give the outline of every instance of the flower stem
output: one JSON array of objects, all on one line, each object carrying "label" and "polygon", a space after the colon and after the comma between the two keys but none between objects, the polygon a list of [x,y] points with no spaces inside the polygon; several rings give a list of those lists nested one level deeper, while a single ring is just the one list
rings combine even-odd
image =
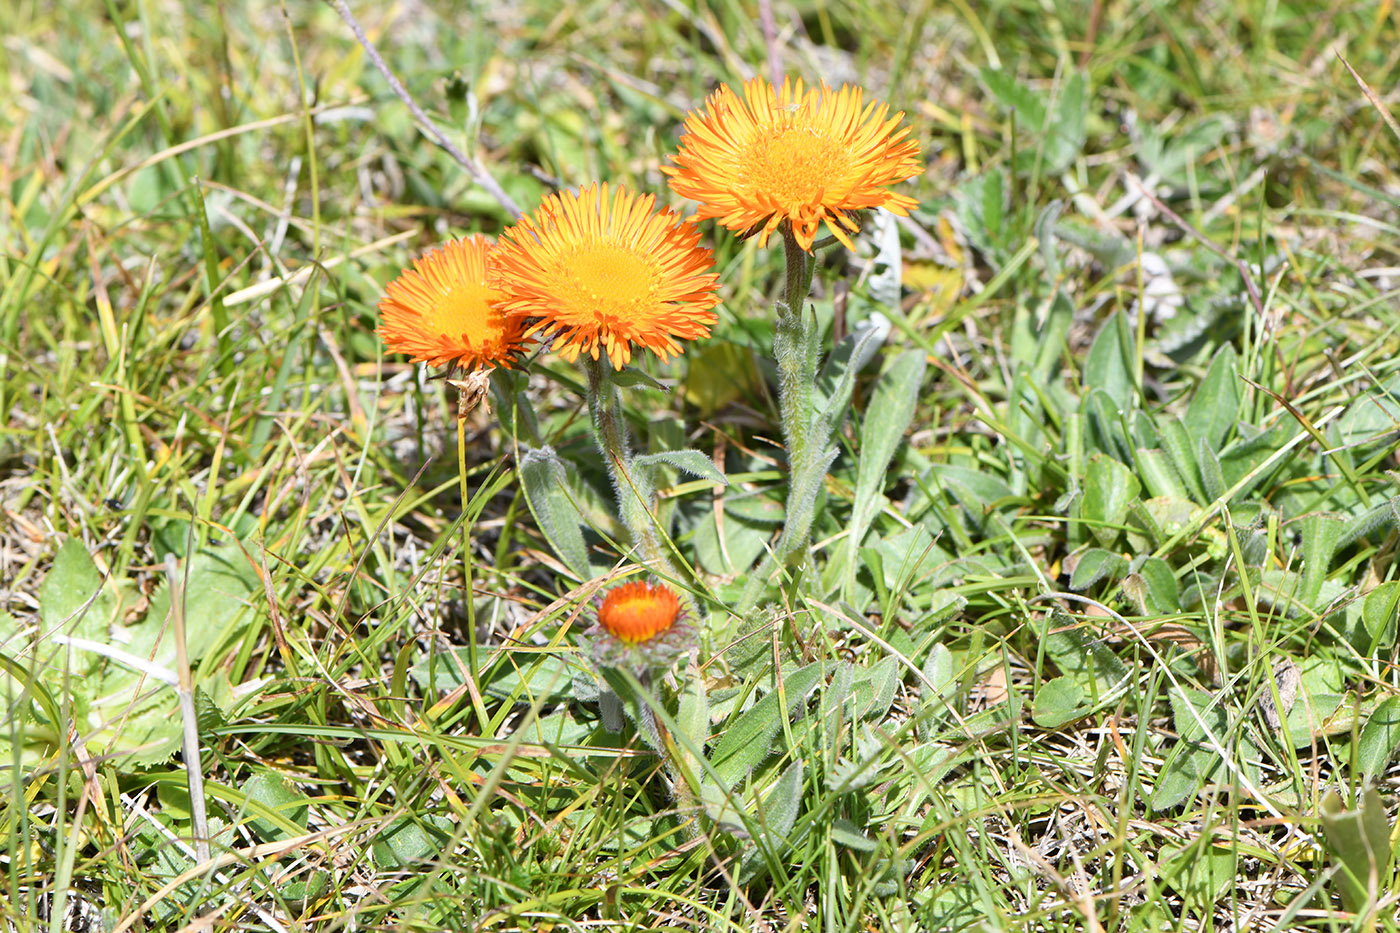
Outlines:
[{"label": "flower stem", "polygon": [[[773,347],[778,369],[779,407],[788,459],[789,479],[784,525],[772,557],[784,565],[803,553],[809,543],[817,496],[825,470],[825,438],[813,435],[816,423],[813,400],[819,356],[814,315],[805,309],[813,277],[814,258],[801,247],[790,230],[783,229],[787,276],[784,299],[777,302]],[[753,606],[767,581],[773,560],[769,558],[750,579],[740,600],[740,612]]]},{"label": "flower stem", "polygon": [[[479,655],[473,580],[472,527],[469,490],[467,478],[465,425],[468,415],[473,407],[471,390],[460,385],[456,423],[457,431],[457,454],[459,477],[459,493],[462,512],[461,530],[462,536],[463,585],[467,617],[469,682],[473,685],[479,682]],[[485,708],[477,691],[473,687],[471,694],[478,721],[484,725],[488,720]]]},{"label": "flower stem", "polygon": [[588,401],[594,429],[595,441],[606,462],[613,485],[620,515],[641,561],[655,572],[674,575],[669,558],[661,541],[655,521],[649,511],[654,492],[650,478],[632,471],[630,447],[618,387],[611,378],[604,361],[585,358],[583,364],[588,379]]}]

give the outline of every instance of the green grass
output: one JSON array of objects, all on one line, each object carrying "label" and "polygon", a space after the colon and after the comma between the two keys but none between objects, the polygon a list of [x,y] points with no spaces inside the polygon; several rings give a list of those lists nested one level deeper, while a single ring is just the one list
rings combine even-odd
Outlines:
[{"label": "green grass", "polygon": [[[384,354],[373,327],[382,286],[417,253],[452,234],[501,231],[509,215],[415,125],[332,8],[140,1],[97,8],[17,2],[0,15],[0,655],[7,700],[0,738],[1,918],[40,931],[55,890],[94,905],[108,930],[959,929],[1049,930],[1396,929],[1397,567],[1399,141],[1377,106],[1394,106],[1396,17],[1379,3],[773,2],[782,67],[810,81],[855,82],[905,112],[930,168],[903,188],[921,201],[893,252],[825,253],[813,303],[830,323],[840,280],[846,331],[883,314],[891,336],[859,378],[820,503],[811,568],[772,584],[753,613],[731,612],[780,520],[786,480],[769,352],[780,257],[707,224],[725,299],[716,331],[672,365],[640,364],[668,388],[624,393],[635,444],[647,451],[699,448],[728,474],[725,488],[675,472],[663,478],[660,514],[692,578],[700,656],[656,688],[676,764],[667,768],[629,722],[612,732],[580,634],[602,578],[627,572],[605,470],[592,449],[579,372],[548,353],[465,424],[468,502],[459,495],[455,393],[440,377]],[[767,72],[768,50],[754,4],[359,4],[355,14],[418,103],[528,211],[552,186],[621,181],[671,200],[660,173],[686,115],[720,83]],[[171,603],[184,607],[212,853],[197,853],[176,691],[93,641],[177,671]],[[588,545],[585,574],[522,487],[518,465],[547,442],[565,479],[551,488]],[[1378,864],[1378,904],[1349,878]],[[915,392],[910,419],[886,402]]]}]

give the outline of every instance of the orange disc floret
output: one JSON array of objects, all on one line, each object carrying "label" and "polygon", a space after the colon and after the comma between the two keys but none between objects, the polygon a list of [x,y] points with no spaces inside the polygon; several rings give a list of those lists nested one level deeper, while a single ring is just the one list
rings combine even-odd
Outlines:
[{"label": "orange disc floret", "polygon": [[677,594],[666,585],[641,582],[621,584],[609,591],[598,610],[598,623],[605,631],[628,645],[637,645],[648,641],[670,630],[682,612]]},{"label": "orange disc floret", "polygon": [[474,236],[451,241],[419,258],[386,286],[385,295],[378,305],[381,321],[378,331],[389,352],[409,354],[414,361],[436,366],[456,362],[463,370],[512,366],[525,341],[523,322],[506,316],[499,303],[500,296],[489,284],[493,247],[484,237]]},{"label": "orange disc floret", "polygon": [[835,92],[827,85],[804,91],[802,82],[785,79],[780,90],[760,77],[746,83],[742,100],[729,86],[721,86],[707,101],[703,111],[688,114],[674,165],[663,167],[676,194],[701,204],[693,219],[715,219],[732,231],[758,234],[760,244],[786,223],[800,246],[810,252],[821,222],[847,247],[853,246],[848,234],[859,228],[858,211],[879,207],[904,216],[918,203],[914,198],[887,190],[886,186],[912,178],[922,170],[917,142],[907,139],[909,127],[899,128],[902,111],[890,118],[888,105],[878,102],[863,103],[863,89],[844,85]]},{"label": "orange disc floret", "polygon": [[682,341],[705,337],[717,318],[712,309],[719,303],[712,251],[699,247],[700,230],[666,209],[654,214],[655,195],[640,196],[619,185],[611,194],[607,183],[545,197],[537,211],[503,233],[496,256],[503,307],[511,319],[530,322],[525,336],[554,337],[554,347],[571,363],[583,352],[596,361],[604,353],[616,370],[630,362],[633,344],[647,348],[665,360],[682,352]]}]

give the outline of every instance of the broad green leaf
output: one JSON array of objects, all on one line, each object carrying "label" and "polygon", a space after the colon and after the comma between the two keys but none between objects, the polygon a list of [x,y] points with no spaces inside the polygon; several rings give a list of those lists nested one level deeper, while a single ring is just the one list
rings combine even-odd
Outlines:
[{"label": "broad green leaf", "polygon": [[1161,441],[1162,448],[1173,463],[1177,474],[1189,489],[1193,500],[1197,503],[1203,505],[1211,501],[1202,484],[1201,473],[1196,457],[1196,446],[1184,425],[1178,419],[1170,419],[1163,426]]},{"label": "broad green leaf", "polygon": [[855,666],[845,660],[836,664],[832,672],[830,681],[822,692],[820,706],[822,721],[825,727],[827,746],[838,747],[842,741],[842,734],[849,726],[853,716],[847,708],[847,704],[851,697],[855,674]]},{"label": "broad green leaf", "polygon": [[[241,789],[248,798],[273,812],[284,821],[303,831],[308,827],[309,797],[281,774],[269,771],[260,771],[243,783]],[[248,824],[263,841],[273,841],[289,837],[292,833],[286,826],[265,818],[253,818]]]},{"label": "broad green leaf", "polygon": [[643,371],[632,366],[628,366],[623,369],[611,373],[608,377],[615,385],[626,388],[635,388],[639,387],[644,389],[665,391],[667,387]]},{"label": "broad green leaf", "polygon": [[1086,451],[1106,454],[1125,463],[1133,462],[1135,445],[1130,443],[1125,428],[1125,414],[1105,389],[1093,388],[1085,394],[1082,405],[1084,414]]},{"label": "broad green leaf", "polygon": [[1083,627],[1066,614],[1052,613],[1043,618],[1037,625],[1045,655],[1062,673],[1075,679],[1085,694],[1096,704],[1119,694],[1130,678],[1130,672],[1109,646],[1100,639],[1087,635]]},{"label": "broad green leaf", "polygon": [[829,835],[832,841],[839,845],[852,850],[864,852],[872,852],[877,849],[878,843],[870,838],[856,825],[849,820],[842,818],[836,818],[830,824],[828,830]]},{"label": "broad green leaf", "polygon": [[1336,792],[1330,792],[1321,803],[1319,812],[1325,848],[1334,862],[1340,863],[1340,870],[1332,877],[1345,909],[1358,915],[1372,910],[1380,897],[1390,892],[1390,869],[1392,858],[1390,843],[1390,825],[1383,800],[1375,788],[1369,788],[1357,799],[1355,809],[1348,809]]},{"label": "broad green leaf", "polygon": [[1080,516],[1087,524],[1092,535],[1105,547],[1111,546],[1119,536],[1127,515],[1129,506],[1142,489],[1137,479],[1123,463],[1103,454],[1096,454],[1089,459],[1086,471],[1083,497],[1080,504]]},{"label": "broad green leaf", "polygon": [[[108,637],[108,629],[120,601],[112,589],[104,588],[102,575],[81,541],[70,537],[60,546],[52,564],[39,589],[39,614],[44,636],[60,631],[65,635],[106,642]],[[45,641],[39,649],[43,657],[52,657],[55,651],[62,649],[51,641]],[[96,656],[79,656],[80,669],[87,669],[101,662]]]},{"label": "broad green leaf", "polygon": [[1086,120],[1090,109],[1086,103],[1086,85],[1083,71],[1073,71],[1058,89],[1053,112],[1048,115],[1044,124],[1036,128],[1044,132],[1044,159],[1041,170],[1047,175],[1057,176],[1064,172],[1079,158],[1086,140]]},{"label": "broad green leaf", "polygon": [[564,464],[550,446],[530,449],[520,461],[519,472],[527,503],[541,531],[569,571],[579,580],[591,579],[593,575],[582,531],[584,519],[577,505],[569,494]]},{"label": "broad green leaf", "polygon": [[1391,442],[1400,430],[1400,375],[1394,375],[1385,384],[1372,387],[1355,397],[1335,424],[1339,446],[1367,445],[1380,442]]},{"label": "broad green leaf", "polygon": [[1342,550],[1359,540],[1373,538],[1383,532],[1388,533],[1400,526],[1400,515],[1396,512],[1400,504],[1399,495],[1350,520],[1342,531],[1336,543],[1337,550]]},{"label": "broad green leaf", "polygon": [[1179,584],[1169,563],[1160,558],[1148,557],[1142,560],[1137,570],[1125,579],[1123,588],[1138,606],[1140,612],[1146,615],[1167,615],[1181,611]]},{"label": "broad green leaf", "polygon": [[747,572],[764,552],[765,546],[773,536],[773,528],[765,523],[761,525],[735,515],[727,507],[723,513],[722,530],[713,509],[708,509],[695,525],[691,541],[697,563],[705,572],[716,575],[735,575]]},{"label": "broad green leaf", "polygon": [[728,486],[728,480],[720,470],[716,468],[711,458],[700,451],[691,449],[684,449],[663,452],[635,455],[630,463],[635,470],[652,470],[663,464],[672,466],[699,478],[721,485]]},{"label": "broad green leaf", "polygon": [[[187,651],[191,662],[198,661],[221,644],[227,644],[251,619],[253,602],[262,599],[262,585],[257,569],[249,561],[242,548],[231,542],[220,546],[206,545],[178,565],[183,580]],[[129,652],[154,660],[163,666],[174,667],[175,647],[169,628],[170,592],[168,584],[163,584],[152,597],[148,611],[143,620],[127,630]]]},{"label": "broad green leaf", "polygon": [[1388,697],[1376,708],[1367,719],[1358,739],[1356,765],[1363,779],[1369,782],[1383,774],[1400,747],[1400,697]]},{"label": "broad green leaf", "polygon": [[876,313],[871,318],[861,321],[852,332],[836,344],[823,367],[817,383],[815,405],[819,412],[818,422],[831,427],[838,426],[843,422],[848,411],[856,377],[874,358],[891,331],[889,320]]},{"label": "broad green leaf", "polygon": [[[1169,691],[1174,725],[1179,738],[1158,775],[1151,802],[1152,809],[1159,811],[1179,804],[1207,783],[1235,785],[1240,775],[1257,785],[1260,751],[1251,741],[1237,738],[1230,728],[1230,712],[1209,694],[1190,688],[1173,688]],[[1221,750],[1230,758],[1229,764],[1221,755]]]},{"label": "broad green leaf", "polygon": [[1163,496],[1184,499],[1190,498],[1190,494],[1177,471],[1170,456],[1162,448],[1141,448],[1135,452],[1139,475],[1148,495],[1155,497]]},{"label": "broad green leaf", "polygon": [[1203,489],[1208,501],[1215,501],[1223,498],[1227,488],[1220,462],[1215,452],[1204,439],[1197,444],[1197,462],[1200,472]]},{"label": "broad green leaf", "polygon": [[711,762],[724,787],[731,788],[768,756],[770,744],[780,728],[782,718],[790,715],[815,687],[822,675],[821,665],[814,662],[789,673],[783,680],[781,688],[774,689],[724,727],[723,734],[711,756]]},{"label": "broad green leaf", "polygon": [[888,656],[869,667],[860,670],[853,679],[852,693],[855,717],[878,720],[884,717],[892,704],[901,679],[902,671],[898,657]]},{"label": "broad green leaf", "polygon": [[795,824],[800,808],[803,787],[804,771],[801,761],[794,761],[783,773],[763,801],[761,819],[767,838],[775,844],[786,839]]},{"label": "broad green leaf", "polygon": [[374,838],[371,848],[371,855],[375,864],[383,869],[404,869],[417,867],[424,862],[438,859],[450,848],[454,826],[448,818],[434,815],[415,818],[406,816],[394,819]]},{"label": "broad green leaf", "polygon": [[1392,581],[1380,585],[1368,593],[1362,604],[1362,622],[1368,637],[1366,656],[1374,656],[1377,649],[1394,645],[1396,638],[1397,622],[1400,616],[1400,582]]},{"label": "broad green leaf", "polygon": [[1187,431],[1199,442],[1203,442],[1213,453],[1220,450],[1228,433],[1238,421],[1241,400],[1240,383],[1235,350],[1227,343],[1215,355],[1205,378],[1195,392],[1183,420]]},{"label": "broad green leaf", "polygon": [[1344,529],[1344,522],[1329,514],[1317,512],[1304,515],[1301,520],[1303,568],[1303,586],[1299,597],[1305,605],[1315,608],[1322,608],[1317,601],[1324,582],[1331,567],[1337,544]]},{"label": "broad green leaf", "polygon": [[848,596],[855,579],[857,563],[853,558],[884,501],[882,490],[889,478],[888,467],[912,420],[927,361],[925,351],[914,349],[900,354],[880,378],[867,409],[861,430],[861,443],[853,508],[849,521],[848,532],[833,566],[845,568],[844,592]]},{"label": "broad green leaf", "polygon": [[1131,330],[1123,313],[1115,311],[1103,324],[1085,359],[1082,384],[1086,390],[1097,388],[1107,393],[1121,413],[1134,407],[1136,392],[1133,361],[1136,357],[1136,347]]},{"label": "broad green leaf", "polygon": [[1083,592],[1103,580],[1108,579],[1115,579],[1127,569],[1128,561],[1119,554],[1100,548],[1091,547],[1080,554],[1071,574],[1070,589],[1076,592]]},{"label": "broad green leaf", "polygon": [[1043,683],[1035,696],[1032,709],[1032,717],[1036,724],[1048,729],[1055,729],[1088,713],[1092,708],[1085,703],[1084,690],[1073,676],[1061,675]]},{"label": "broad green leaf", "polygon": [[926,740],[930,738],[933,729],[950,711],[949,700],[957,690],[958,684],[953,656],[946,646],[940,642],[934,644],[922,666],[923,677],[918,682],[921,700],[927,718],[920,721],[920,737]]},{"label": "broad green leaf", "polygon": [[698,779],[704,774],[700,762],[693,757],[694,753],[702,754],[710,736],[711,727],[708,695],[702,673],[690,667],[682,689],[676,719],[677,730],[686,740],[676,742],[692,775]]}]

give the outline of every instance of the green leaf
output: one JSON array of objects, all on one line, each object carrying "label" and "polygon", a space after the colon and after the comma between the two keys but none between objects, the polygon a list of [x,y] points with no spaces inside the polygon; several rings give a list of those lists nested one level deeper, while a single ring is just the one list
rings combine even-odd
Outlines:
[{"label": "green leaf", "polygon": [[1184,425],[1177,419],[1172,419],[1166,422],[1161,433],[1161,446],[1172,462],[1178,475],[1190,491],[1190,497],[1197,503],[1203,505],[1211,501],[1211,497],[1207,496],[1201,481],[1201,471],[1196,459],[1194,442]]},{"label": "green leaf", "polygon": [[1356,762],[1359,772],[1366,781],[1371,781],[1383,774],[1400,747],[1400,697],[1389,697],[1380,703],[1367,719],[1358,739]]},{"label": "green leaf", "polygon": [[829,426],[839,425],[843,422],[850,404],[856,376],[873,360],[889,334],[891,326],[883,316],[878,314],[859,323],[854,330],[836,344],[823,367],[817,383],[814,406],[820,412],[818,421]]},{"label": "green leaf", "polygon": [[705,572],[716,575],[737,575],[749,570],[762,554],[773,533],[772,528],[734,515],[725,507],[722,533],[713,509],[707,509],[694,527],[692,541],[696,562]]},{"label": "green leaf", "polygon": [[608,378],[617,386],[628,388],[639,387],[647,389],[665,391],[667,387],[643,371],[632,366],[628,366],[623,369],[609,374]]},{"label": "green leaf", "polygon": [[882,490],[889,478],[888,467],[912,420],[927,362],[925,351],[914,349],[900,354],[882,375],[867,408],[861,431],[861,443],[853,508],[848,527],[848,533],[832,566],[845,569],[844,592],[848,598],[855,581],[857,562],[853,558],[884,501]]},{"label": "green leaf", "polygon": [[[82,542],[70,536],[60,547],[48,572],[39,588],[39,613],[43,636],[61,630],[65,635],[104,642],[108,640],[108,627],[118,607],[119,599],[111,589],[104,589],[102,576]],[[46,658],[63,649],[51,642],[45,642],[38,652]],[[81,662],[85,670],[101,662],[95,655]]]},{"label": "green leaf", "polygon": [[1397,618],[1400,614],[1400,582],[1392,581],[1379,585],[1367,595],[1362,604],[1362,622],[1369,637],[1369,643],[1366,647],[1366,656],[1373,657],[1378,649],[1394,644],[1396,638]]},{"label": "green leaf", "polygon": [[878,843],[870,838],[855,824],[844,818],[833,819],[827,830],[832,841],[846,848],[862,852],[872,852],[877,849]]},{"label": "green leaf", "polygon": [[1303,587],[1298,596],[1306,606],[1320,608],[1319,597],[1336,551],[1336,546],[1344,529],[1344,523],[1335,516],[1324,513],[1309,513],[1301,518],[1303,569]]},{"label": "green leaf", "polygon": [[394,820],[375,838],[371,848],[371,854],[376,866],[387,869],[413,868],[424,862],[438,858],[450,848],[453,829],[453,823],[445,817],[433,815],[422,817],[401,817]]},{"label": "green leaf", "polygon": [[678,743],[682,755],[692,774],[698,777],[703,773],[700,762],[693,757],[694,753],[702,754],[710,736],[710,717],[708,693],[705,688],[703,676],[691,669],[682,689],[676,719],[677,730],[687,741]]},{"label": "green leaf", "polygon": [[770,744],[780,728],[782,719],[803,702],[821,678],[821,664],[813,662],[790,673],[784,678],[781,688],[772,690],[750,708],[736,717],[725,726],[722,737],[711,755],[711,763],[725,788],[731,788],[768,756]]},{"label": "green leaf", "polygon": [[1055,729],[1086,714],[1091,709],[1085,702],[1084,691],[1076,678],[1068,675],[1061,675],[1043,683],[1035,696],[1032,709],[1032,718],[1036,724],[1048,729]]},{"label": "green leaf", "polygon": [[275,821],[260,817],[250,820],[249,825],[258,836],[265,841],[274,841],[295,835],[286,824],[290,824],[304,833],[308,825],[309,801],[307,795],[280,774],[269,771],[260,771],[244,782],[241,789],[250,801],[260,804],[282,819]]},{"label": "green leaf", "polygon": [[1128,561],[1120,555],[1103,549],[1090,547],[1080,554],[1072,572],[1069,585],[1071,590],[1080,593],[1105,579],[1115,579],[1127,569]]},{"label": "green leaf", "polygon": [[1097,388],[1107,393],[1121,413],[1135,407],[1136,391],[1133,362],[1136,357],[1136,347],[1131,330],[1123,313],[1115,311],[1105,322],[1090,348],[1084,364],[1082,383],[1086,390]]},{"label": "green leaf", "polygon": [[879,720],[887,714],[894,700],[902,675],[899,659],[893,656],[888,656],[856,674],[853,680],[852,692],[855,718]]},{"label": "green leaf", "polygon": [[1054,103],[1054,111],[1049,114],[1045,123],[1037,128],[1045,134],[1042,170],[1045,175],[1057,176],[1064,172],[1079,158],[1086,140],[1086,120],[1090,109],[1086,103],[1086,86],[1083,72],[1074,71],[1060,88]]},{"label": "green leaf", "polygon": [[1136,451],[1135,461],[1138,467],[1138,473],[1148,494],[1154,497],[1164,496],[1185,499],[1190,498],[1190,493],[1182,481],[1169,455],[1159,448],[1141,448]]},{"label": "green leaf", "polygon": [[[251,596],[261,591],[261,578],[240,547],[229,541],[221,546],[206,545],[180,563],[178,570],[184,581],[187,650],[191,661],[200,660],[222,643],[226,644],[251,618]],[[167,667],[174,667],[175,649],[168,623],[170,593],[168,585],[162,585],[151,598],[149,609],[143,620],[128,630],[129,651]]]},{"label": "green leaf", "polygon": [[1061,613],[1051,613],[1036,625],[1046,657],[1064,674],[1072,677],[1094,703],[1104,702],[1118,695],[1130,680],[1130,672],[1109,646],[1100,639],[1087,636],[1082,625],[1072,622],[1069,616]]},{"label": "green leaf", "polygon": [[1344,446],[1368,446],[1374,443],[1391,442],[1400,430],[1400,375],[1394,375],[1384,384],[1373,387],[1358,395],[1348,406],[1336,423],[1338,444]]},{"label": "green leaf", "polygon": [[804,770],[801,761],[794,761],[783,773],[763,801],[762,820],[766,836],[773,843],[785,840],[796,822],[802,797]]},{"label": "green leaf", "polygon": [[1160,558],[1148,557],[1142,560],[1138,569],[1124,580],[1124,589],[1133,600],[1144,615],[1167,615],[1181,611],[1179,584],[1169,563]]},{"label": "green leaf", "polygon": [[1111,546],[1119,536],[1131,503],[1139,494],[1141,485],[1126,465],[1104,454],[1096,454],[1089,459],[1086,469],[1083,496],[1080,503],[1080,516],[1087,524],[1092,535],[1105,547]]},{"label": "green leaf", "polygon": [[1388,893],[1392,852],[1389,844],[1390,826],[1383,801],[1375,788],[1369,788],[1356,800],[1356,809],[1348,809],[1334,790],[1321,801],[1320,812],[1324,846],[1334,862],[1340,863],[1340,870],[1332,877],[1346,911],[1359,914],[1371,911],[1380,896]]},{"label": "green leaf", "polygon": [[699,478],[724,486],[728,486],[728,481],[724,474],[716,467],[710,457],[697,450],[689,449],[678,450],[636,455],[631,459],[631,464],[634,469],[646,469],[653,470],[663,464],[670,465]]},{"label": "green leaf", "polygon": [[1089,390],[1083,400],[1082,405],[1086,429],[1085,433],[1086,451],[1105,453],[1125,463],[1132,462],[1135,446],[1129,442],[1125,429],[1124,412],[1104,389],[1095,388]]},{"label": "green leaf", "polygon": [[582,530],[585,523],[581,512],[568,491],[566,471],[563,463],[550,446],[530,449],[520,461],[519,472],[527,502],[539,528],[570,572],[579,580],[590,580],[593,575]]},{"label": "green leaf", "polygon": [[[1248,740],[1234,738],[1230,729],[1230,715],[1223,702],[1200,690],[1172,687],[1169,693],[1178,742],[1170,751],[1157,779],[1150,806],[1158,811],[1177,805],[1196,792],[1207,782],[1234,786],[1240,774],[1257,785],[1260,751]],[[1230,756],[1230,765],[1221,757],[1221,750]]]},{"label": "green leaf", "polygon": [[1227,488],[1220,462],[1217,455],[1205,440],[1198,441],[1197,461],[1201,476],[1202,486],[1208,501],[1215,501],[1223,498]]},{"label": "green leaf", "polygon": [[1238,421],[1241,401],[1240,383],[1235,350],[1227,343],[1215,355],[1205,378],[1195,392],[1184,418],[1185,429],[1199,442],[1204,442],[1214,453],[1220,450],[1229,432]]}]

